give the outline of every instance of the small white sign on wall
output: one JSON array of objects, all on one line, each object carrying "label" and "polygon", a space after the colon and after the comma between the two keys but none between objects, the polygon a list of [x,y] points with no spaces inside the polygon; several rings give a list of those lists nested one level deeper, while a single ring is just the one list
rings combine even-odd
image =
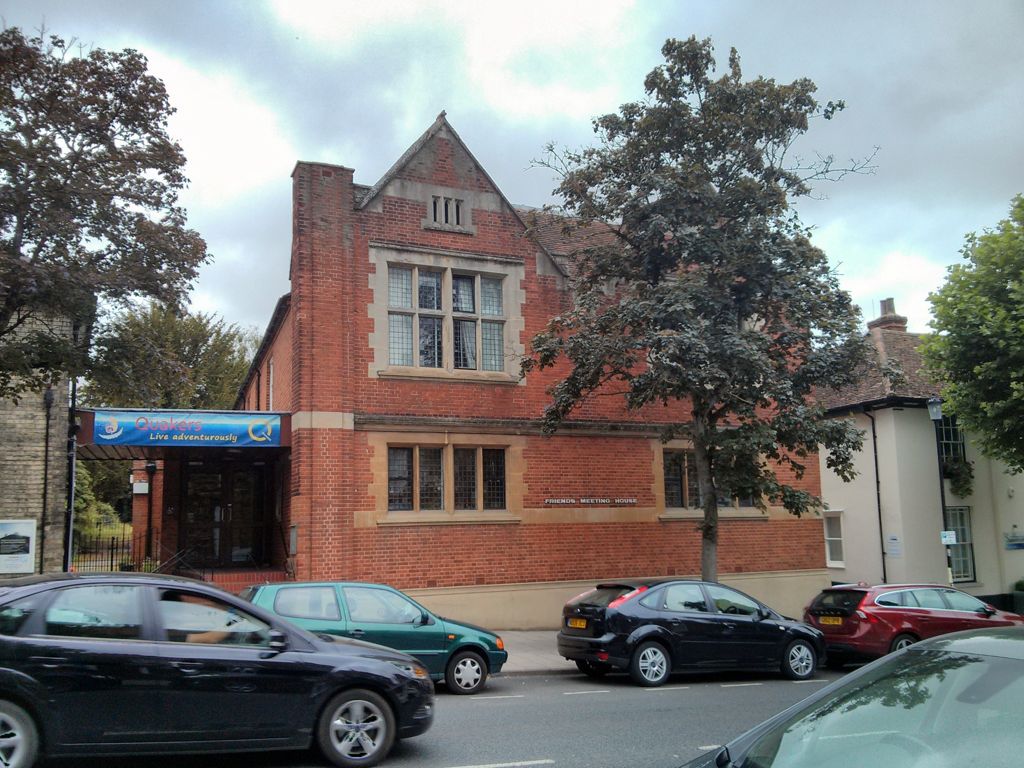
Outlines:
[{"label": "small white sign on wall", "polygon": [[898,535],[891,534],[886,536],[886,542],[885,547],[886,555],[890,557],[901,557],[903,552],[902,542],[901,539]]},{"label": "small white sign on wall", "polygon": [[35,569],[35,559],[36,521],[31,519],[23,520],[0,520],[0,574],[32,573]]},{"label": "small white sign on wall", "polygon": [[948,530],[941,532],[941,542],[943,546],[953,545],[957,544],[957,538],[956,531]]}]

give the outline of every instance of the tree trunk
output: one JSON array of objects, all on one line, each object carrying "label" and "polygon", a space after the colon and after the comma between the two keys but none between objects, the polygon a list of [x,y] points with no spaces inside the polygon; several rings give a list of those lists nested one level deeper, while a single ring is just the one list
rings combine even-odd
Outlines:
[{"label": "tree trunk", "polygon": [[703,419],[695,416],[693,422],[693,437],[694,455],[698,479],[698,487],[703,502],[704,520],[700,527],[702,538],[701,561],[701,578],[706,581],[717,581],[718,574],[717,567],[718,521],[717,491],[714,483],[713,470],[707,444],[707,422]]}]

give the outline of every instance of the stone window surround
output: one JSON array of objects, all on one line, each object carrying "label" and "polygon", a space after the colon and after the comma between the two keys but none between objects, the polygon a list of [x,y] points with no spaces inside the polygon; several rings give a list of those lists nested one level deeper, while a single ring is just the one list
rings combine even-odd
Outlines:
[{"label": "stone window surround", "polygon": [[[467,253],[418,248],[390,246],[372,243],[368,251],[373,270],[368,277],[373,300],[366,310],[374,325],[369,340],[372,356],[368,369],[369,378],[403,378],[462,381],[525,386],[525,381],[519,377],[519,361],[525,352],[521,339],[525,326],[523,315],[525,292],[522,287],[525,276],[525,265],[520,261]],[[442,271],[442,310],[446,320],[443,326],[443,342],[445,365],[439,369],[414,366],[393,366],[389,364],[389,344],[388,265]],[[482,371],[482,360],[478,358],[478,369],[454,369],[451,284],[453,272],[500,279],[502,287],[504,371]]]},{"label": "stone window surround", "polygon": [[[420,223],[424,230],[435,230],[473,236],[478,232],[473,222],[472,212],[474,207],[491,209],[493,205],[490,195],[438,185],[406,182],[403,195],[412,200],[421,199],[426,212]],[[443,221],[443,206],[446,200],[451,206],[449,213],[449,224]],[[439,213],[439,220],[434,221],[434,206],[436,201],[442,207]],[[459,212],[459,225],[454,222],[456,204]]]},{"label": "stone window surround", "polygon": [[[652,440],[653,471],[654,477],[654,491],[657,509],[663,510],[657,519],[664,520],[680,519],[685,520],[702,520],[704,516],[703,508],[678,508],[666,506],[665,499],[664,456],[665,451],[693,451],[692,442],[683,438],[664,443],[659,440]],[[741,507],[737,506],[727,507],[719,506],[718,511],[719,519],[764,519],[767,515],[757,507]],[[769,511],[776,514],[780,509],[770,505]]]},{"label": "stone window surround", "polygon": [[[470,206],[466,205],[465,194],[442,190],[438,190],[429,196],[427,203],[427,215],[421,223],[424,229],[430,229],[470,234],[476,234],[476,229],[472,225],[470,217]],[[449,222],[443,222],[446,204],[448,208]]]},{"label": "stone window surround", "polygon": [[[370,454],[371,481],[367,491],[374,501],[372,511],[356,513],[355,527],[365,527],[392,525],[491,523],[520,523],[524,488],[524,465],[523,452],[528,440],[521,436],[461,433],[374,432],[368,434],[367,441]],[[448,448],[443,453],[445,510],[388,511],[388,447],[433,447]],[[452,453],[456,447],[475,448],[504,448],[506,452],[505,463],[505,510],[455,510]]]}]

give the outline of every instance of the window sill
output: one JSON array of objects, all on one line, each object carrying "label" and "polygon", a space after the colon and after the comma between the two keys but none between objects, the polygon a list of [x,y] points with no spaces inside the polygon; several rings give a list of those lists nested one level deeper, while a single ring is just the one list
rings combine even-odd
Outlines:
[{"label": "window sill", "polygon": [[386,517],[376,521],[378,526],[452,525],[471,524],[517,524],[521,522],[521,518],[506,511],[496,510],[492,512],[459,512],[455,513],[435,512],[389,512]]},{"label": "window sill", "polygon": [[386,369],[377,372],[378,378],[389,379],[400,379],[430,381],[446,381],[470,383],[478,383],[502,385],[515,385],[519,384],[519,378],[502,371],[491,372],[471,370],[462,370],[454,372],[443,369],[417,368],[413,367],[392,366]]},{"label": "window sill", "polygon": [[423,230],[441,231],[448,233],[470,235],[474,235],[475,231],[469,227],[460,225],[442,224],[444,223],[423,222]]}]

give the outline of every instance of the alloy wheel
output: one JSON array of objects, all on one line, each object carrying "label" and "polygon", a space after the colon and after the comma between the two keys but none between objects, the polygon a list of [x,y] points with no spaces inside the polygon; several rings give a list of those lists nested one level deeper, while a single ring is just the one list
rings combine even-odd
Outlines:
[{"label": "alloy wheel", "polygon": [[651,682],[657,682],[661,680],[665,677],[667,670],[667,660],[663,651],[656,646],[649,646],[641,651],[638,664],[641,675],[647,680]]},{"label": "alloy wheel", "polygon": [[0,701],[0,765],[12,768],[29,768],[35,761],[38,745],[37,732],[29,714],[12,702]]},{"label": "alloy wheel", "polygon": [[330,725],[330,737],[333,748],[341,755],[353,761],[370,761],[386,742],[387,732],[387,722],[381,709],[373,702],[361,699],[355,699],[343,703],[335,713]]},{"label": "alloy wheel", "polygon": [[788,662],[791,670],[796,676],[801,678],[809,676],[813,672],[815,661],[813,653],[809,647],[802,643],[796,643],[790,649]]}]

